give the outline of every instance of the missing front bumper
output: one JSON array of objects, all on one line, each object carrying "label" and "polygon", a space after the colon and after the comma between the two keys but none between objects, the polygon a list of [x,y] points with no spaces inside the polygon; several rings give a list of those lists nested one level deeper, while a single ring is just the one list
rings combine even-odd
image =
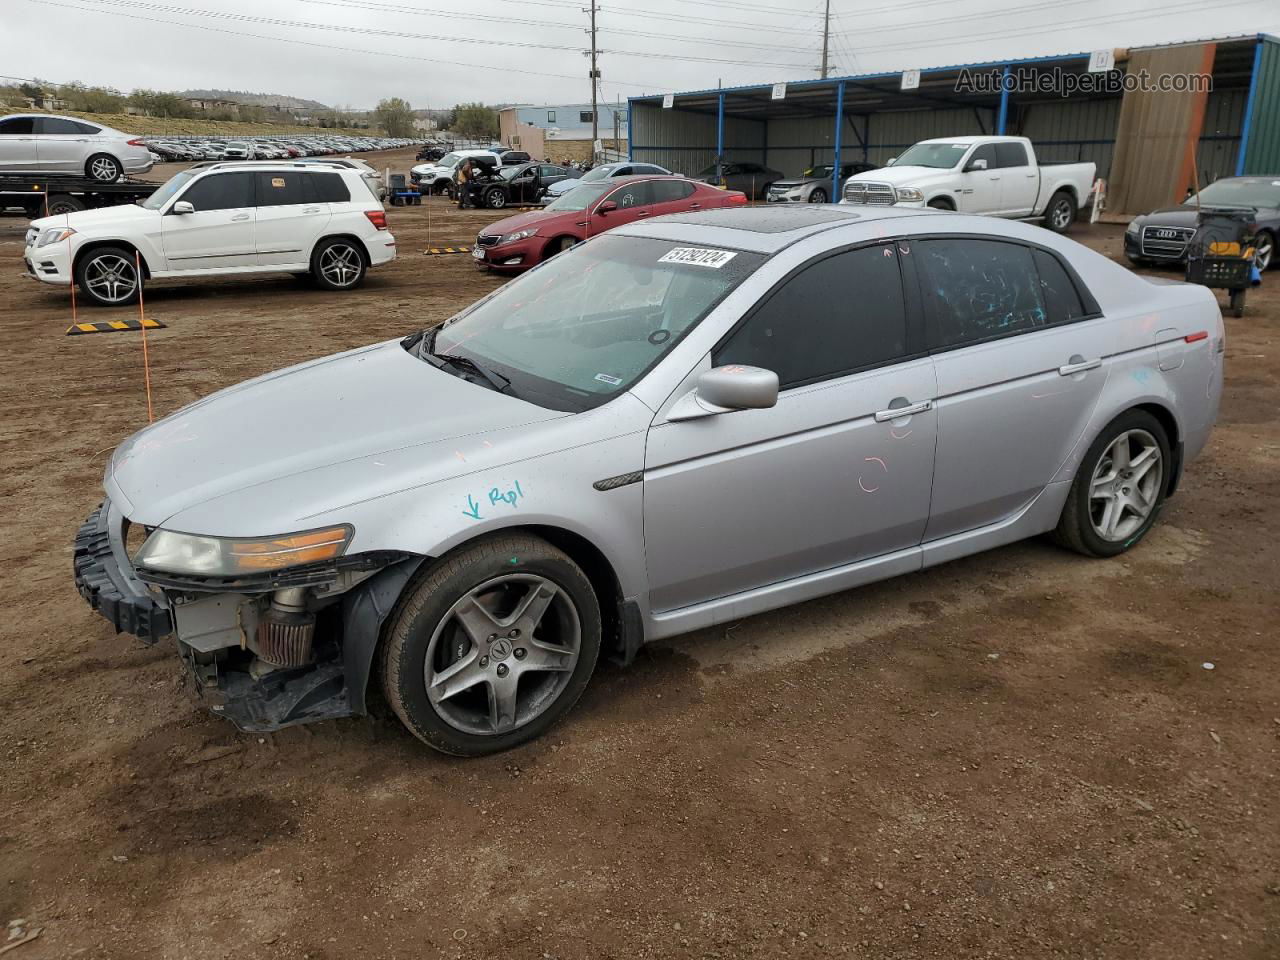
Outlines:
[{"label": "missing front bumper", "polygon": [[147,589],[120,560],[124,550],[122,524],[112,511],[110,501],[104,501],[77,531],[73,551],[73,568],[76,587],[89,606],[111,623],[117,632],[128,633],[151,645],[173,632],[173,622],[169,610],[157,602]]}]

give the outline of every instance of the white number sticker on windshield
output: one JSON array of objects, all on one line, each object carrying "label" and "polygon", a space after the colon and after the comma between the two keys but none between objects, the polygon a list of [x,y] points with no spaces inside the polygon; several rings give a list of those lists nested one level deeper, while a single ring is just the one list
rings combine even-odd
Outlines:
[{"label": "white number sticker on windshield", "polygon": [[719,269],[736,256],[736,252],[702,248],[675,248],[663,255],[658,262],[663,263],[681,263]]}]

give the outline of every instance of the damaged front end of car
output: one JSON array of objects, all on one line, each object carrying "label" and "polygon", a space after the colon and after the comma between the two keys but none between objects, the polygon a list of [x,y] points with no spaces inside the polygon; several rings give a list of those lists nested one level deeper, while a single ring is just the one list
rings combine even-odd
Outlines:
[{"label": "damaged front end of car", "polygon": [[73,567],[77,588],[87,603],[115,627],[152,645],[171,633],[200,694],[210,702],[211,709],[245,731],[269,731],[296,724],[366,713],[365,692],[379,633],[404,586],[424,558],[390,550],[347,555],[353,530],[342,525],[264,538],[217,538],[135,526],[108,498],[82,525],[75,538]]}]

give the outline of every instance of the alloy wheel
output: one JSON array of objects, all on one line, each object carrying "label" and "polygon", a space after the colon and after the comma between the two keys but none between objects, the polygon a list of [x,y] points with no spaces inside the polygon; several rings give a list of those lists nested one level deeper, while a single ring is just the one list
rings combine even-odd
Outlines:
[{"label": "alloy wheel", "polygon": [[1105,541],[1118,542],[1131,537],[1143,528],[1158,503],[1163,481],[1163,466],[1160,446],[1152,434],[1142,429],[1132,429],[1120,433],[1105,450],[1094,469],[1090,484],[1090,518],[1095,533]]},{"label": "alloy wheel", "polygon": [[581,617],[568,593],[543,576],[522,573],[498,577],[474,587],[452,606],[436,627],[426,650],[424,677],[428,699],[439,716],[453,728],[474,735],[501,735],[528,724],[550,708],[570,682],[582,648]]},{"label": "alloy wheel", "polygon": [[320,271],[329,282],[338,287],[350,286],[359,279],[361,271],[361,261],[359,252],[349,245],[339,243],[327,247],[321,254],[319,262]]},{"label": "alloy wheel", "polygon": [[1260,272],[1266,271],[1270,265],[1274,250],[1274,242],[1269,233],[1259,234],[1255,247],[1255,265]]},{"label": "alloy wheel", "polygon": [[85,267],[84,276],[85,285],[100,300],[107,303],[118,303],[129,299],[135,292],[138,281],[136,264],[114,253],[93,258]]},{"label": "alloy wheel", "polygon": [[809,201],[811,203],[827,203],[827,197],[826,192],[821,189],[816,189],[810,194]]},{"label": "alloy wheel", "polygon": [[102,182],[112,182],[119,178],[119,165],[112,159],[108,157],[97,157],[90,164],[90,174],[93,179]]},{"label": "alloy wheel", "polygon": [[1065,230],[1070,224],[1071,220],[1070,205],[1069,201],[1064,199],[1059,201],[1054,207],[1051,216],[1053,226],[1058,230]]}]

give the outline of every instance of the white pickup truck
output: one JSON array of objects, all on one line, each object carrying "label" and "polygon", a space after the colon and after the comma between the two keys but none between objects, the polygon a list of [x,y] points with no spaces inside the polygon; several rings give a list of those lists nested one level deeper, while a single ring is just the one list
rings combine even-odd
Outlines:
[{"label": "white pickup truck", "polygon": [[1094,163],[1040,163],[1028,138],[1007,136],[964,136],[920,141],[906,150],[887,167],[852,176],[844,185],[841,203],[852,204],[928,207],[1011,218],[1044,220],[1047,228],[1062,234],[1076,219],[1077,212],[1090,198],[1096,170]]}]

